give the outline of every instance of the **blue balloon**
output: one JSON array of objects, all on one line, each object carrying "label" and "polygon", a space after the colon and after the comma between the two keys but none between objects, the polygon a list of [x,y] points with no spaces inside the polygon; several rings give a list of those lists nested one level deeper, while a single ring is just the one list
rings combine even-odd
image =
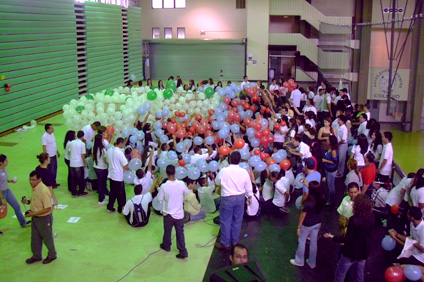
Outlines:
[{"label": "blue balloon", "polygon": [[180,153],[184,152],[186,148],[186,145],[185,144],[180,142],[180,144],[179,142],[176,146],[176,151]]},{"label": "blue balloon", "polygon": [[209,171],[209,168],[207,162],[203,159],[201,159],[196,162],[196,164],[197,168],[203,173],[205,173]]},{"label": "blue balloon", "polygon": [[249,160],[249,164],[254,167],[256,167],[261,161],[260,157],[258,156],[252,156]]},{"label": "blue balloon", "polygon": [[160,142],[163,143],[167,143],[169,140],[168,136],[164,135],[163,134],[160,138]]},{"label": "blue balloon", "polygon": [[201,86],[197,88],[198,93],[199,92],[203,92],[204,88],[203,90],[203,86],[202,88]]},{"label": "blue balloon", "polygon": [[139,107],[137,111],[139,115],[145,115],[147,112],[145,108],[143,107]]},{"label": "blue balloon", "polygon": [[138,129],[136,128],[132,128],[130,131],[130,135],[136,135],[138,131]]},{"label": "blue balloon", "polygon": [[187,178],[187,173],[188,173],[187,169],[186,169],[183,167],[180,166],[176,168],[176,170],[175,177],[179,180],[181,180],[185,178],[186,176]]},{"label": "blue balloon", "polygon": [[279,163],[283,160],[284,160],[282,153],[278,152],[277,152],[273,154],[272,153],[272,158],[278,163]]},{"label": "blue balloon", "polygon": [[302,196],[300,196],[296,199],[295,204],[296,208],[299,209],[300,209],[302,198]]},{"label": "blue balloon", "polygon": [[162,129],[162,123],[160,121],[156,121],[153,126],[153,127],[155,130]]},{"label": "blue balloon", "polygon": [[275,172],[280,172],[281,170],[280,166],[277,164],[271,164],[269,167],[269,171],[272,172],[277,171]]},{"label": "blue balloon", "polygon": [[190,148],[192,145],[193,144],[191,140],[190,139],[186,139],[183,141],[184,145],[185,143],[187,147]]},{"label": "blue balloon", "polygon": [[418,266],[414,265],[407,265],[403,270],[405,275],[408,280],[412,281],[416,281],[420,280],[422,276],[422,272]]},{"label": "blue balloon", "polygon": [[241,86],[237,86],[237,89],[236,87],[235,92],[239,93],[239,92],[243,91],[242,90]]},{"label": "blue balloon", "polygon": [[130,136],[130,134],[129,130],[126,129],[122,131],[122,137],[126,138]]},{"label": "blue balloon", "polygon": [[221,129],[218,131],[218,135],[219,137],[225,139],[223,138],[227,138],[229,134],[229,130],[228,132],[227,130],[223,128],[224,129]]},{"label": "blue balloon", "polygon": [[221,89],[218,90],[218,92],[219,96],[223,97],[225,94],[225,90],[221,88]]},{"label": "blue balloon", "polygon": [[166,109],[163,109],[162,113],[163,117],[164,117],[168,116],[170,112],[169,111],[169,110],[165,108]]},{"label": "blue balloon", "polygon": [[201,172],[200,171],[197,167],[191,167],[188,171],[188,177],[193,180],[197,180],[200,176]]},{"label": "blue balloon", "polygon": [[136,158],[132,159],[131,160],[128,165],[128,166],[131,170],[135,171],[141,168],[142,163],[140,159]]},{"label": "blue balloon", "polygon": [[138,131],[136,135],[137,139],[139,140],[143,140],[145,137],[145,133],[142,131]]},{"label": "blue balloon", "polygon": [[126,184],[132,184],[134,183],[135,173],[132,171],[128,170],[124,172],[123,179]]},{"label": "blue balloon", "polygon": [[237,87],[236,83],[232,82],[230,85],[231,89],[233,90],[237,88]]},{"label": "blue balloon", "polygon": [[144,107],[146,110],[147,111],[151,111],[151,106],[152,108],[151,102],[147,101],[146,103],[145,101]]},{"label": "blue balloon", "polygon": [[281,149],[276,153],[280,153],[282,155],[283,159],[286,159],[287,158],[287,154],[286,150],[282,149]]},{"label": "blue balloon", "polygon": [[241,158],[244,160],[248,160],[250,157],[250,152],[246,149],[243,149],[239,150],[239,151],[241,155]]},{"label": "blue balloon", "polygon": [[254,137],[256,130],[252,128],[248,128],[246,132],[248,137]]},{"label": "blue balloon", "polygon": [[248,117],[252,117],[253,113],[252,110],[247,110],[246,113],[247,118]]},{"label": "blue balloon", "polygon": [[216,120],[219,122],[221,122],[225,121],[226,118],[224,114],[222,113],[218,115]]},{"label": "blue balloon", "polygon": [[243,111],[244,111],[244,110],[243,106],[239,105],[238,104],[237,109],[239,113]]},{"label": "blue balloon", "polygon": [[213,144],[215,140],[213,136],[209,136],[205,138],[205,141],[207,145],[211,145]]},{"label": "blue balloon", "polygon": [[239,164],[239,166],[249,172],[250,172],[250,168],[249,164],[248,164],[244,162],[243,162]]},{"label": "blue balloon", "polygon": [[142,155],[144,151],[144,148],[141,142],[142,141],[137,141],[136,148],[137,149],[139,150]]},{"label": "blue balloon", "polygon": [[212,125],[211,123],[213,129],[215,130],[219,130],[219,125],[218,121],[212,121]]},{"label": "blue balloon", "polygon": [[255,166],[255,170],[259,172],[261,172],[267,168],[267,166],[265,162],[261,161]]},{"label": "blue balloon", "polygon": [[137,141],[137,137],[133,135],[133,137],[132,135],[129,139],[131,143],[136,144]]},{"label": "blue balloon", "polygon": [[162,158],[161,158],[159,159],[158,159],[157,163],[158,167],[163,168],[164,168],[169,164],[167,160]]},{"label": "blue balloon", "polygon": [[259,147],[260,143],[260,140],[256,138],[252,138],[250,141],[250,143],[252,146],[253,147]]},{"label": "blue balloon", "polygon": [[190,165],[191,159],[191,155],[189,154],[183,154],[182,156],[184,161],[186,163],[186,167],[189,163]]},{"label": "blue balloon", "polygon": [[156,136],[160,139],[160,136],[161,138],[164,134],[164,130],[160,129],[156,130],[155,131]]},{"label": "blue balloon", "polygon": [[162,118],[163,116],[163,115],[162,111],[158,111],[156,114],[157,119],[158,118]]},{"label": "blue balloon", "polygon": [[214,161],[211,161],[208,165],[208,167],[209,171],[214,172],[215,172],[219,169],[219,165],[218,162]]},{"label": "blue balloon", "polygon": [[201,145],[203,142],[203,138],[202,138],[198,136],[197,136],[193,139],[193,143],[196,145]]},{"label": "blue balloon", "polygon": [[226,86],[225,89],[225,94],[229,94],[233,91],[232,90],[230,86]]},{"label": "blue balloon", "polygon": [[240,132],[240,128],[239,125],[235,124],[233,124],[232,126],[231,124],[230,130],[231,128],[231,132],[236,133],[236,134]]},{"label": "blue balloon", "polygon": [[390,235],[386,235],[383,239],[381,244],[382,244],[383,249],[387,251],[391,251],[392,250],[396,247],[396,243],[395,239],[393,239]]},{"label": "blue balloon", "polygon": [[168,150],[167,156],[169,160],[174,160],[178,159],[178,157],[175,151],[171,150],[169,152]]}]

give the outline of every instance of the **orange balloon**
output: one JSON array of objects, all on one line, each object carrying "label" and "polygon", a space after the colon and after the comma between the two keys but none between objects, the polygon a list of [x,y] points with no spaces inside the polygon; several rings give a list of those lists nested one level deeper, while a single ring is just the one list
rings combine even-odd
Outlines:
[{"label": "orange balloon", "polygon": [[286,170],[288,170],[291,166],[291,164],[289,160],[287,159],[283,159],[285,160],[281,161],[279,165],[281,169]]},{"label": "orange balloon", "polygon": [[228,146],[224,145],[220,147],[218,151],[219,153],[220,154],[226,156],[231,152],[231,150]]},{"label": "orange balloon", "polygon": [[392,206],[391,207],[391,211],[393,214],[397,214],[399,211],[399,206],[400,205],[396,204]]},{"label": "orange balloon", "polygon": [[258,149],[255,149],[254,152],[255,155],[260,155],[261,153],[262,152]]},{"label": "orange balloon", "polygon": [[244,147],[245,146],[245,142],[244,140],[240,138],[241,139],[236,139],[234,143],[234,148],[236,149],[240,149]]},{"label": "orange balloon", "polygon": [[179,165],[181,166],[185,166],[185,161],[182,159],[181,158],[178,162]]},{"label": "orange balloon", "polygon": [[137,158],[141,160],[141,152],[137,149],[133,149],[135,150],[132,150],[130,154],[131,158],[132,159]]},{"label": "orange balloon", "polygon": [[266,164],[269,166],[273,164],[274,164],[278,163],[271,157],[268,157],[266,160]]},{"label": "orange balloon", "polygon": [[115,130],[113,126],[112,125],[108,125],[106,129],[106,133],[110,135],[110,134],[114,133],[114,129]]}]

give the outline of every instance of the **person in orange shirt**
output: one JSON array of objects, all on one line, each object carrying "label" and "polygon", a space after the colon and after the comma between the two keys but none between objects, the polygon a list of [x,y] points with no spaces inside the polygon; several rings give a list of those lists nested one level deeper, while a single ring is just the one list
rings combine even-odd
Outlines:
[{"label": "person in orange shirt", "polygon": [[48,264],[57,258],[53,237],[53,231],[52,226],[53,220],[52,211],[53,213],[51,198],[51,193],[48,187],[43,184],[42,180],[35,170],[30,173],[30,184],[33,189],[32,194],[31,201],[24,198],[22,199],[22,203],[26,204],[30,204],[30,209],[25,213],[25,217],[32,217],[31,230],[31,247],[33,255],[32,257],[27,259],[25,263],[30,264],[42,260],[42,247],[43,241],[48,250],[48,256],[43,260],[43,264]]}]

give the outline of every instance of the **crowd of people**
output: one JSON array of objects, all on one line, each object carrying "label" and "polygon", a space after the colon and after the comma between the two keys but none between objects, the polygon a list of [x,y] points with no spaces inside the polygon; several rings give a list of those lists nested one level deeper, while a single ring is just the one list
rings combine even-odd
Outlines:
[{"label": "crowd of people", "polygon": [[[177,258],[183,259],[188,256],[184,238],[184,223],[200,220],[218,210],[221,235],[215,246],[219,249],[229,251],[232,246],[239,246],[243,216],[256,217],[268,213],[284,216],[289,213],[288,203],[293,199],[300,210],[298,229],[298,249],[290,263],[301,268],[306,264],[312,269],[316,267],[317,245],[324,210],[334,207],[339,214],[340,234],[325,233],[324,237],[342,245],[335,281],[343,281],[350,267],[355,264],[357,281],[363,281],[365,263],[369,253],[369,236],[375,224],[374,210],[377,198],[383,196],[381,210],[387,217],[387,227],[391,236],[401,243],[410,233],[418,243],[408,263],[424,265],[424,232],[421,213],[424,208],[424,169],[407,175],[397,186],[391,188],[393,161],[392,132],[382,132],[378,121],[370,116],[369,105],[353,104],[346,88],[338,90],[323,83],[314,91],[313,87],[301,88],[293,81],[285,82],[274,79],[267,88],[259,81],[253,88],[246,75],[240,85],[243,90],[236,99],[223,98],[226,110],[224,122],[237,127],[222,139],[219,130],[212,126],[217,116],[212,109],[207,118],[196,114],[187,122],[177,122],[174,117],[158,119],[165,135],[169,136],[169,142],[160,142],[154,125],[147,122],[148,114],[142,122],[138,116],[134,128],[145,133],[142,146],[130,141],[131,136],[122,137],[109,134],[106,127],[98,122],[86,125],[79,131],[67,131],[63,145],[65,162],[68,168],[68,188],[73,198],[87,195],[87,189],[98,191],[98,205],[105,206],[108,212],[115,212],[115,200],[118,213],[122,213],[130,225],[140,227],[148,224],[151,210],[163,216],[164,232],[161,248],[170,252],[172,227],[176,229]],[[40,237],[50,249],[45,264],[56,258],[50,221],[53,208],[58,202],[53,189],[60,185],[56,182],[58,150],[52,124],[47,124],[42,138],[43,152],[38,157],[40,164],[30,175],[34,194],[43,193],[45,199],[40,204],[31,203],[32,224],[46,227],[32,230],[39,233],[39,238],[32,238],[33,255],[26,263],[31,263],[41,260]],[[8,187],[7,160],[6,156],[0,155],[0,191],[16,212],[20,214],[19,204]],[[220,80],[216,85],[211,78],[195,86],[193,79],[186,85],[178,75],[175,81],[178,92],[210,87],[218,91],[222,84]],[[167,127],[167,123],[176,123],[178,128],[186,130],[184,136],[178,136]],[[129,179],[134,186],[134,197],[127,201],[125,186]],[[185,173],[179,168],[191,168],[205,166],[196,176]],[[236,117],[241,110],[250,110],[254,115],[241,119]],[[140,163],[132,178],[125,178],[135,162]],[[305,247],[309,238],[309,257],[305,262]],[[22,227],[29,223],[18,215]],[[160,80],[156,88],[163,89],[164,85]],[[151,79],[147,79],[147,86],[153,87]],[[206,141],[211,135],[213,142]]]}]

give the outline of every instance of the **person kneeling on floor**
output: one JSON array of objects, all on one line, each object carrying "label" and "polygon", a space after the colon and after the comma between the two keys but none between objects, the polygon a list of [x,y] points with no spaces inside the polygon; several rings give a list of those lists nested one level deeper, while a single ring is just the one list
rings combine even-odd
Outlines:
[{"label": "person kneeling on floor", "polygon": [[122,213],[126,218],[129,224],[134,227],[142,227],[148,224],[150,216],[150,209],[152,202],[152,196],[150,191],[143,195],[142,193],[143,189],[142,185],[136,185],[134,188],[134,192],[135,196],[126,203],[122,212]]},{"label": "person kneeling on floor", "polygon": [[189,188],[189,192],[188,194],[184,196],[184,212],[185,216],[184,218],[184,222],[201,220],[201,219],[205,218],[206,214],[205,210],[202,207],[197,199],[195,194],[194,193],[196,186],[196,180],[194,180],[187,178],[186,183],[188,190]]}]

